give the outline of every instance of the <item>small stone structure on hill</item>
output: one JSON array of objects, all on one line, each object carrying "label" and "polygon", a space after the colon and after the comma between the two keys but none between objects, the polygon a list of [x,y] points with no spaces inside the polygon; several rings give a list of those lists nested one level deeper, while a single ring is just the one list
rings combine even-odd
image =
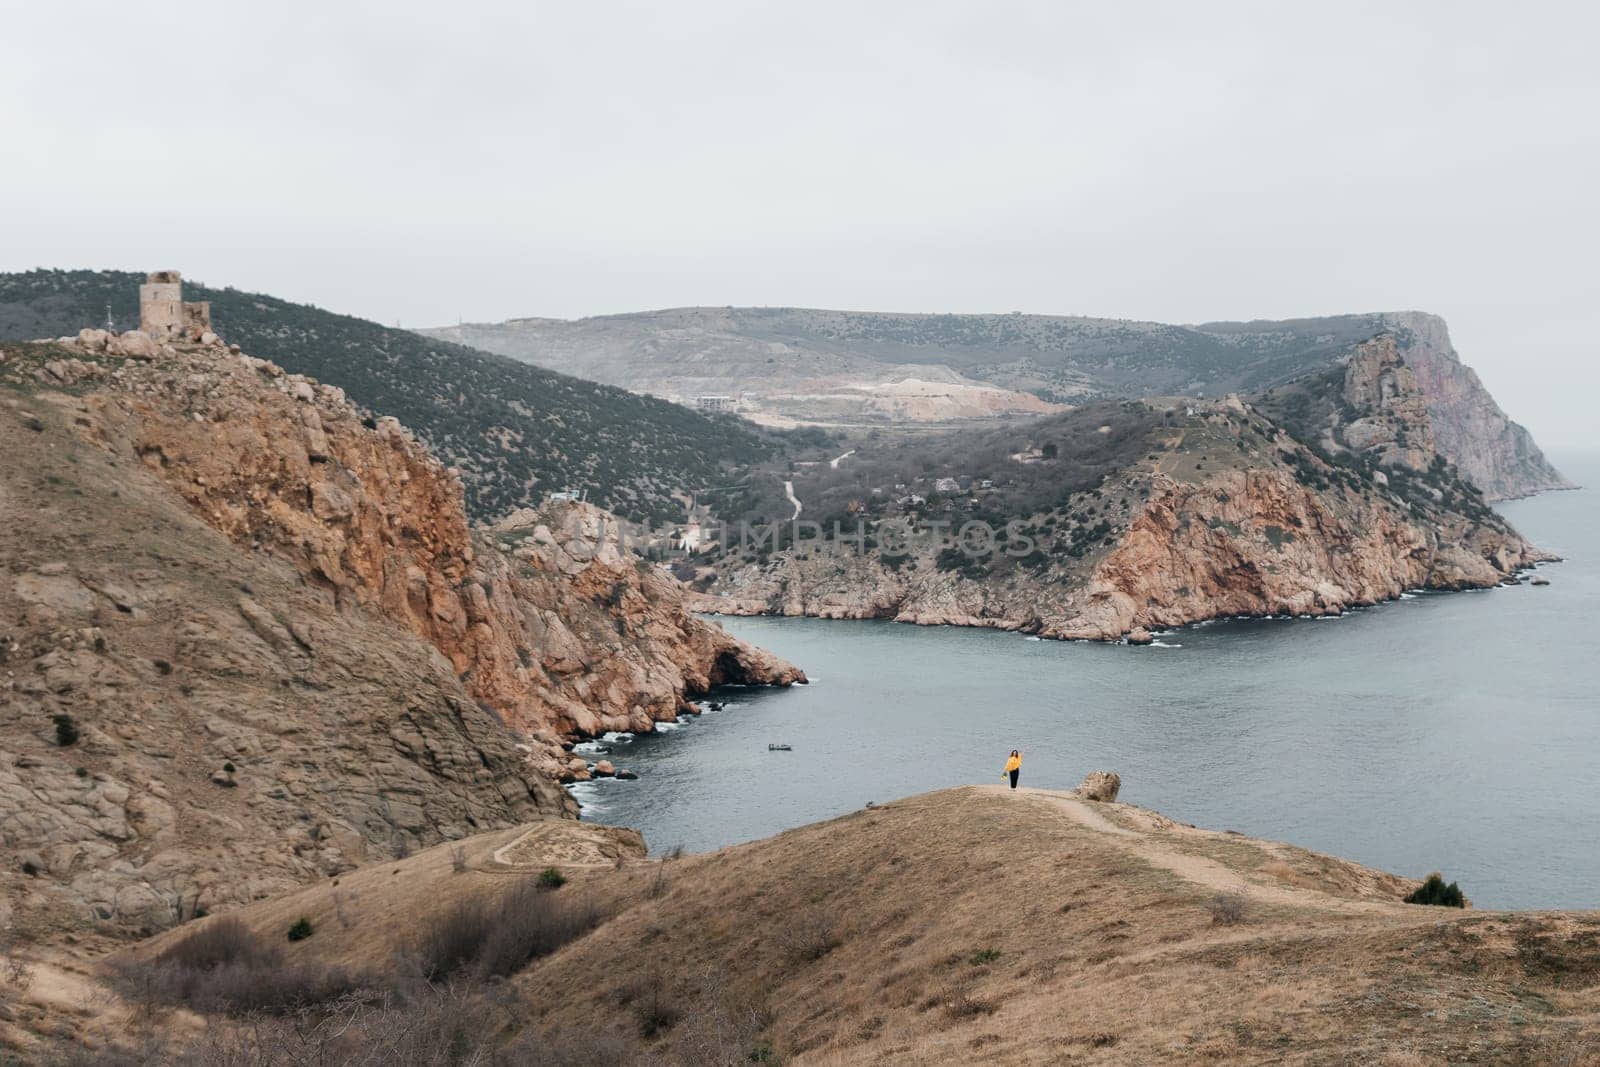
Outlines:
[{"label": "small stone structure on hill", "polygon": [[175,340],[202,341],[206,334],[212,333],[209,302],[183,302],[180,273],[176,271],[155,271],[147,274],[147,280],[140,288],[140,330],[158,342]]}]

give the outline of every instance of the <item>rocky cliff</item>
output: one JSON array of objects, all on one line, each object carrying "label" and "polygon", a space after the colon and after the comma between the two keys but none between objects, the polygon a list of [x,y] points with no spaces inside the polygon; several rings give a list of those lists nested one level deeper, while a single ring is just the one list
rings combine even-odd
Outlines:
[{"label": "rocky cliff", "polygon": [[1548,461],[1525,427],[1511,420],[1481,383],[1476,372],[1462,363],[1450,340],[1443,318],[1418,312],[1384,314],[1383,318],[1396,337],[1400,352],[1417,377],[1418,388],[1425,401],[1440,452],[1447,456],[1491,501],[1526,496],[1543,491],[1575,487]]},{"label": "rocky cliff", "polygon": [[[1327,614],[1391,599],[1412,588],[1457,589],[1492,586],[1547,557],[1521,539],[1438,452],[1426,404],[1393,336],[1363,344],[1339,367],[1272,394],[1197,408],[1153,432],[1143,457],[1092,488],[1069,493],[1062,507],[1024,517],[1003,550],[977,557],[942,543],[923,544],[898,561],[885,556],[882,528],[870,548],[830,542],[786,550],[762,562],[736,558],[721,567],[699,607],[725,612],[892,618],[906,622],[1001,627],[1061,638],[1105,639],[1222,616]],[[900,520],[923,523],[939,512],[924,512]],[[962,513],[941,504],[955,527]]]},{"label": "rocky cliff", "polygon": [[0,359],[0,513],[6,575],[0,575],[0,714],[8,725],[0,765],[0,835],[21,866],[5,871],[8,907],[27,924],[72,926],[88,916],[112,929],[149,928],[351,865],[477,830],[573,810],[553,777],[578,773],[559,743],[571,733],[650,727],[714,684],[789,684],[801,672],[685,613],[675,581],[598,540],[603,514],[591,509],[474,532],[465,521],[460,482],[392,420],[366,418],[338,392],[222,345],[156,346],[140,335],[86,331],[71,342],[8,347]]}]

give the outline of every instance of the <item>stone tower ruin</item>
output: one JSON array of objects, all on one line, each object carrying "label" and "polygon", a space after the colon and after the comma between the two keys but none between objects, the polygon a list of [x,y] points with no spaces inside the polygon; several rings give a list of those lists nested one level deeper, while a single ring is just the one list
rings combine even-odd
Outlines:
[{"label": "stone tower ruin", "polygon": [[140,288],[140,329],[156,341],[199,341],[203,335],[212,331],[209,302],[183,302],[180,273],[176,271],[156,271],[148,273],[146,282]]}]

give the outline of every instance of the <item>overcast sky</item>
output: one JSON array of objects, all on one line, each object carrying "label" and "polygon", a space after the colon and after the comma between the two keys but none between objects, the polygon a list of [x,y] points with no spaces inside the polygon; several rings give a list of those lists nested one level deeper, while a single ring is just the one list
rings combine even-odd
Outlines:
[{"label": "overcast sky", "polygon": [[7,5],[0,43],[0,271],[41,266],[163,269],[412,327],[533,315],[566,317],[690,304],[776,304],[880,310],[1078,313],[1184,322],[1416,308],[1444,314],[1459,352],[1548,449],[1600,447],[1595,189],[1600,188],[1600,15],[1593,4],[862,3],[534,2],[49,3]]}]

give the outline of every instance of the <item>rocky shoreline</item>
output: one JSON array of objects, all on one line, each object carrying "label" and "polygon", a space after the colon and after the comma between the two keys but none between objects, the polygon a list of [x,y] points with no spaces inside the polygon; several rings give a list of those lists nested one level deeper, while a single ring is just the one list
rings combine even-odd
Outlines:
[{"label": "rocky shoreline", "polygon": [[[705,594],[692,594],[685,603],[691,611],[704,618],[808,618],[839,621],[885,621],[900,624],[931,627],[945,626],[1013,632],[1041,639],[1069,642],[1150,645],[1154,639],[1177,634],[1188,628],[1226,621],[1280,621],[1339,618],[1361,610],[1396,603],[1411,596],[1426,593],[1478,592],[1523,584],[1524,576],[1547,564],[1563,562],[1562,556],[1547,555],[1514,571],[1513,577],[1489,584],[1449,588],[1421,588],[1405,589],[1394,595],[1370,601],[1352,601],[1337,610],[1301,612],[1221,613],[1145,627],[1137,625],[1120,634],[1073,635],[1047,631],[1035,618],[1023,619],[954,617],[907,612],[845,614],[832,607],[812,612],[774,611],[759,603],[737,602]],[[1548,580],[1536,578],[1527,584],[1548,585]]]}]

